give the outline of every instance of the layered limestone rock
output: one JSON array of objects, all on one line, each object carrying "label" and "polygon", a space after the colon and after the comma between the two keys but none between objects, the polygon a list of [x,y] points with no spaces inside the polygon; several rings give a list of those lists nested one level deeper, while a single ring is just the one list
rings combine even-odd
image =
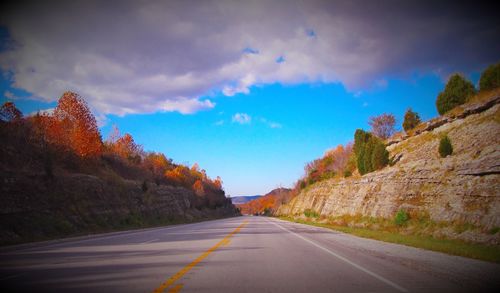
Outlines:
[{"label": "layered limestone rock", "polygon": [[83,174],[61,174],[51,181],[42,174],[15,172],[2,172],[0,176],[0,190],[2,194],[0,198],[0,245],[77,234],[159,225],[233,216],[239,214],[228,198],[225,204],[210,208],[206,205],[200,208],[199,197],[190,189],[131,180],[111,179],[104,180],[95,176]]},{"label": "layered limestone rock", "polygon": [[[361,176],[355,176],[341,180],[333,179],[320,182],[308,187],[287,204],[281,206],[277,211],[278,215],[294,216],[301,215],[306,209],[310,209],[326,217],[348,215],[356,215],[391,218],[402,208],[411,214],[427,214],[432,221],[442,222],[468,223],[488,229],[500,226],[500,106],[498,97],[492,97],[485,102],[469,106],[475,110],[446,119],[446,123],[441,123],[435,127],[428,127],[416,135],[391,142],[387,148],[395,164],[378,171]],[[453,145],[453,155],[441,159],[438,150],[439,140],[444,135],[448,135]]]}]

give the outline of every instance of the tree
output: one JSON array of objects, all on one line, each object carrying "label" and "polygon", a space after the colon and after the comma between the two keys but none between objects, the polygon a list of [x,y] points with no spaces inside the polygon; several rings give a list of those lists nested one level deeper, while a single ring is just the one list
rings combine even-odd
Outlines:
[{"label": "tree", "polygon": [[198,163],[195,162],[192,166],[191,169],[192,172],[200,172],[200,168]]},{"label": "tree", "polygon": [[135,163],[140,163],[141,159],[142,148],[140,145],[136,144],[132,136],[128,132],[122,137],[118,138],[118,139],[114,145],[114,152],[123,158]]},{"label": "tree", "polygon": [[150,170],[154,177],[158,178],[156,179],[161,179],[165,172],[170,166],[171,168],[171,161],[162,153],[149,152],[146,155],[143,162],[145,167],[149,170]]},{"label": "tree", "polygon": [[443,158],[449,155],[452,155],[453,151],[453,148],[450,140],[448,136],[446,135],[441,138],[438,150],[441,157],[443,157]]},{"label": "tree", "polygon": [[420,117],[419,117],[418,113],[412,111],[411,108],[408,108],[404,116],[403,129],[407,132],[412,129],[416,127],[417,125],[421,123]]},{"label": "tree", "polygon": [[204,196],[205,194],[205,192],[202,181],[200,180],[196,180],[192,187],[193,190],[197,196]]},{"label": "tree", "polygon": [[447,83],[444,91],[439,94],[436,101],[436,105],[438,112],[442,115],[455,107],[465,103],[472,96],[476,93],[475,89],[472,83],[459,74],[453,74],[450,78]]},{"label": "tree", "polygon": [[368,172],[366,167],[370,168],[367,165],[365,168],[365,146],[370,139],[372,135],[369,133],[361,129],[357,129],[355,132],[354,143],[354,150],[356,157],[356,163],[359,173],[363,175],[364,174]]},{"label": "tree", "polygon": [[190,188],[195,183],[196,179],[192,178],[190,170],[187,166],[179,165],[177,166],[171,170],[167,170],[165,173],[165,177],[172,183],[176,184],[177,185],[181,185],[187,188]]},{"label": "tree", "polygon": [[21,111],[17,109],[17,108],[13,102],[6,102],[1,106],[0,111],[0,120],[7,122],[19,121],[23,116]]},{"label": "tree", "polygon": [[371,132],[376,136],[382,139],[386,139],[390,137],[394,134],[395,130],[395,126],[396,120],[394,114],[384,113],[382,114],[374,117],[370,117],[368,124],[372,127],[372,131]]},{"label": "tree", "polygon": [[222,186],[223,182],[220,176],[217,176],[215,180],[214,179],[214,184],[217,189],[222,190]]},{"label": "tree", "polygon": [[389,158],[388,159],[389,154],[386,149],[384,143],[377,137],[371,134],[360,129],[357,129],[355,133],[354,151],[356,156],[356,161],[358,170],[361,175],[380,169],[387,165]]},{"label": "tree", "polygon": [[59,100],[54,112],[55,123],[51,126],[52,134],[52,140],[56,142],[60,141],[68,146],[78,155],[82,157],[94,157],[100,155],[102,151],[102,142],[95,118],[89,109],[86,103],[78,94],[71,92],[65,92]]},{"label": "tree", "polygon": [[385,145],[380,141],[375,141],[372,153],[371,160],[371,166],[373,170],[378,170],[384,167],[388,164],[389,160],[389,154],[385,147]]},{"label": "tree", "polygon": [[113,144],[114,143],[121,137],[120,131],[115,123],[112,127],[112,129],[109,134],[107,141],[107,143]]},{"label": "tree", "polygon": [[480,91],[489,90],[491,90],[500,87],[500,63],[490,65],[481,75],[479,83]]}]

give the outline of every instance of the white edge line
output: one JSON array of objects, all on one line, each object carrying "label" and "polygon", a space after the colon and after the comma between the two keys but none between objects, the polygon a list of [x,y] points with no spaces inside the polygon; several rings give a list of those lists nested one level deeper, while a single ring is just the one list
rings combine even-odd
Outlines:
[{"label": "white edge line", "polygon": [[144,242],[140,243],[140,245],[144,244],[148,244],[156,241],[160,239],[154,239]]},{"label": "white edge line", "polygon": [[275,225],[281,229],[286,231],[307,242],[322,250],[339,259],[364,272],[381,281],[402,292],[409,292],[408,290],[393,282],[367,269],[336,253],[314,242],[292,231],[272,221],[265,220]]}]

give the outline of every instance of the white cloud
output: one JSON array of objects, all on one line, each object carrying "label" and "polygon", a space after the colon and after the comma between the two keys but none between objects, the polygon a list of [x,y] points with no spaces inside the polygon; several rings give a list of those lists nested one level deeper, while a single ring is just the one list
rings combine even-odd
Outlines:
[{"label": "white cloud", "polygon": [[267,119],[263,117],[260,117],[258,120],[262,123],[266,124],[268,127],[276,129],[278,128],[282,128],[282,124],[276,122],[270,121]]},{"label": "white cloud", "polygon": [[270,122],[269,125],[270,128],[282,128],[282,125],[279,123],[274,122]]},{"label": "white cloud", "polygon": [[56,108],[50,108],[46,109],[43,109],[35,111],[32,112],[27,115],[30,116],[34,116],[38,114],[42,115],[46,114],[44,115],[52,115],[55,109]]},{"label": "white cloud", "polygon": [[[410,73],[416,70],[438,71],[444,74],[457,69],[466,70],[498,58],[498,31],[491,30],[497,20],[493,12],[478,14],[477,5],[465,8],[458,5],[438,7],[432,4],[407,2],[359,3],[348,1],[298,1],[292,5],[287,1],[202,1],[194,5],[188,1],[123,1],[116,3],[90,1],[65,1],[34,4],[29,9],[13,6],[0,12],[0,18],[15,42],[11,50],[0,53],[0,66],[6,72],[12,72],[13,87],[29,91],[37,100],[54,101],[65,91],[72,90],[86,98],[93,109],[104,114],[148,113],[162,111],[178,111],[185,114],[213,108],[215,103],[201,97],[220,92],[228,96],[249,92],[253,85],[277,83],[342,82],[349,90],[356,92],[366,87],[384,86],[384,77]],[[467,11],[467,22],[460,17],[462,11]]]},{"label": "white cloud", "polygon": [[251,123],[252,117],[245,113],[237,113],[232,116],[232,122],[235,123],[243,124],[247,124]]},{"label": "white cloud", "polygon": [[213,124],[217,126],[222,126],[224,124],[224,120],[220,120],[218,121],[217,121]]},{"label": "white cloud", "polygon": [[16,99],[16,97],[13,93],[9,91],[5,91],[4,93],[4,97],[11,100]]}]

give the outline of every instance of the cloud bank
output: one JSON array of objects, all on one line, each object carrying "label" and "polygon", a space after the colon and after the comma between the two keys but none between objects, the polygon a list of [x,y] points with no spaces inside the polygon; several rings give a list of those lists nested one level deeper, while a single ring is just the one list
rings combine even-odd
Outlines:
[{"label": "cloud bank", "polygon": [[456,70],[467,71],[479,69],[488,63],[499,61],[500,37],[494,8],[477,5],[462,6],[454,2],[396,1],[298,1],[40,1],[29,4],[13,4],[2,9],[0,25],[7,28],[11,41],[1,46],[0,63],[2,70],[11,74],[12,87],[28,91],[37,99],[54,102],[65,90],[73,90],[85,97],[94,109],[105,114],[151,113],[161,111],[177,111],[186,114],[215,107],[212,95],[220,92],[228,96],[248,92],[253,85],[276,83],[341,82],[352,92],[368,87],[388,76],[400,76],[417,71],[431,71],[443,74]]}]

